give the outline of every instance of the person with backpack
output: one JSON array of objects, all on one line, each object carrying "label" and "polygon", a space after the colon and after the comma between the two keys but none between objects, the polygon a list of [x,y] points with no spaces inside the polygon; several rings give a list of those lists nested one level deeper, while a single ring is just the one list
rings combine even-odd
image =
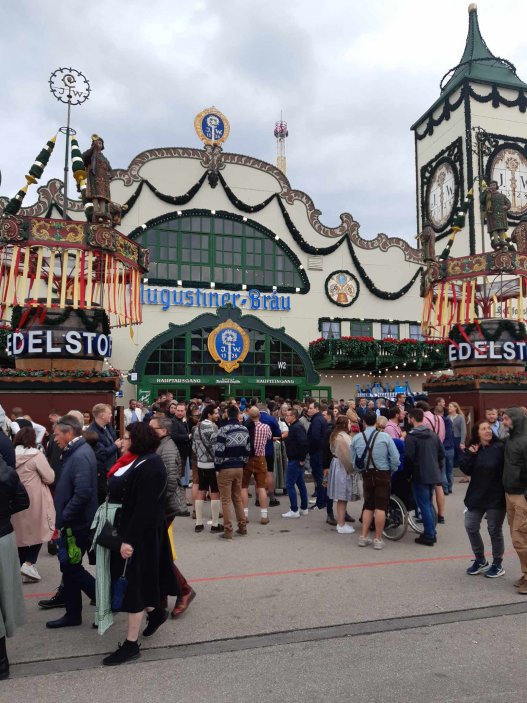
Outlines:
[{"label": "person with backpack", "polygon": [[[363,481],[364,505],[362,519],[361,533],[357,546],[366,547],[373,543],[373,548],[379,550],[384,548],[385,544],[382,538],[391,491],[391,473],[395,472],[398,468],[400,460],[399,453],[392,439],[387,433],[376,429],[377,416],[375,410],[368,410],[363,416],[365,429],[353,438],[350,449],[352,463],[361,474]],[[373,519],[375,526],[375,535],[373,541],[368,535],[369,529]]]}]

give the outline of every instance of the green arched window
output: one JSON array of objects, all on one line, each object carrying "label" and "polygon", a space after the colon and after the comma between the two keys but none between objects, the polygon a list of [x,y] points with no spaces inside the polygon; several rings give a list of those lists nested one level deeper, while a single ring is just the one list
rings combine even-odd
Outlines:
[{"label": "green arched window", "polygon": [[[145,359],[144,374],[148,376],[159,376],[164,377],[190,375],[188,376],[218,376],[225,377],[225,372],[210,355],[207,345],[208,338],[214,327],[208,326],[194,329],[179,336],[172,336],[153,349]],[[284,378],[305,376],[305,366],[298,353],[286,342],[258,330],[249,330],[250,347],[246,358],[233,377],[259,377]]]},{"label": "green arched window", "polygon": [[148,275],[152,283],[173,284],[177,281],[182,281],[183,285],[202,285],[213,282],[219,287],[236,289],[243,285],[271,291],[273,287],[306,293],[308,287],[307,278],[293,252],[271,232],[257,223],[239,221],[243,219],[219,213],[213,214],[194,211],[190,214],[166,216],[153,221],[145,230],[132,237],[139,243],[149,249],[151,262]]}]

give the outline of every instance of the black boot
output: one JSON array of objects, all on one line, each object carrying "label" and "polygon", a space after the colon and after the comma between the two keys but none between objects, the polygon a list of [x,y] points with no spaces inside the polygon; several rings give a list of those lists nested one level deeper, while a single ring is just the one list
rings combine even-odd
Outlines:
[{"label": "black boot", "polygon": [[43,609],[65,608],[64,591],[63,583],[61,583],[56,592],[50,599],[42,600],[38,602],[38,606]]},{"label": "black boot", "polygon": [[103,659],[102,663],[107,666],[114,666],[122,664],[137,658],[140,656],[140,646],[137,641],[133,642],[127,640],[121,645],[119,642],[117,650]]},{"label": "black boot", "polygon": [[142,634],[144,637],[148,637],[154,634],[157,630],[167,619],[169,615],[168,610],[158,607],[153,610],[147,614],[147,625]]},{"label": "black boot", "polygon": [[6,636],[0,638],[0,680],[8,679],[9,675],[9,662],[7,657],[6,646]]}]

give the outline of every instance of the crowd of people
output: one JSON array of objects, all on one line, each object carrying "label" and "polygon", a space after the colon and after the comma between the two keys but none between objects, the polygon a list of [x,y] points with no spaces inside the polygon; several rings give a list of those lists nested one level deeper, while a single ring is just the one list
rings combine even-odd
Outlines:
[{"label": "crowd of people", "polygon": [[[226,542],[248,535],[250,490],[260,511],[259,525],[270,525],[270,508],[281,505],[276,493],[287,495],[289,506],[279,519],[301,519],[321,510],[338,535],[353,534],[360,523],[357,547],[385,548],[383,533],[391,494],[402,490],[424,531],[414,541],[430,548],[437,543],[437,525],[445,524],[445,497],[452,493],[454,468],[458,466],[470,482],[465,497],[465,528],[475,557],[466,574],[496,578],[503,575],[503,524],[506,516],[522,573],[514,585],[519,593],[527,596],[527,412],[524,408],[487,409],[486,419],[475,424],[467,440],[467,422],[458,404],[439,398],[432,408],[426,401],[409,402],[401,393],[392,401],[363,399],[320,403],[310,398],[303,402],[282,399],[230,399],[217,405],[208,398],[177,402],[170,393],[162,393],[149,408],[133,399],[125,410],[124,432],[118,438],[114,425],[114,409],[99,403],[89,411],[49,412],[50,432],[15,407],[8,418],[0,411],[0,561],[0,679],[10,674],[5,641],[25,619],[21,582],[41,581],[36,562],[43,544],[57,557],[62,579],[56,594],[39,602],[41,609],[64,608],[64,614],[45,623],[50,630],[82,624],[82,591],[95,607],[94,625],[102,635],[111,625],[115,611],[128,613],[126,641],[102,661],[105,665],[118,665],[140,656],[139,633],[146,612],[143,637],[152,636],[171,614],[176,619],[186,611],[196,594],[176,565],[172,523],[177,516],[193,519],[195,533],[209,532]],[[492,564],[487,561],[480,525],[486,516],[492,551]],[[82,565],[84,554],[96,568],[96,577]],[[361,510],[354,517],[347,510],[362,500]],[[309,495],[306,474],[312,476],[313,494]],[[176,597],[171,612],[167,599]]]}]

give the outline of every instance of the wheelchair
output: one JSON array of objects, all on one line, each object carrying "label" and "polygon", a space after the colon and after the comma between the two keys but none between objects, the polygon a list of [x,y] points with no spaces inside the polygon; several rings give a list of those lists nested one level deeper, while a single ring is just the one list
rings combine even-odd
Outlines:
[{"label": "wheelchair", "polygon": [[[424,531],[423,525],[419,518],[417,506],[413,494],[410,477],[403,468],[392,474],[392,493],[389,500],[389,505],[386,514],[386,520],[383,535],[386,539],[393,541],[400,540],[406,533],[409,526],[416,534],[422,534]],[[436,525],[437,523],[437,512],[434,505],[433,508]]]}]

